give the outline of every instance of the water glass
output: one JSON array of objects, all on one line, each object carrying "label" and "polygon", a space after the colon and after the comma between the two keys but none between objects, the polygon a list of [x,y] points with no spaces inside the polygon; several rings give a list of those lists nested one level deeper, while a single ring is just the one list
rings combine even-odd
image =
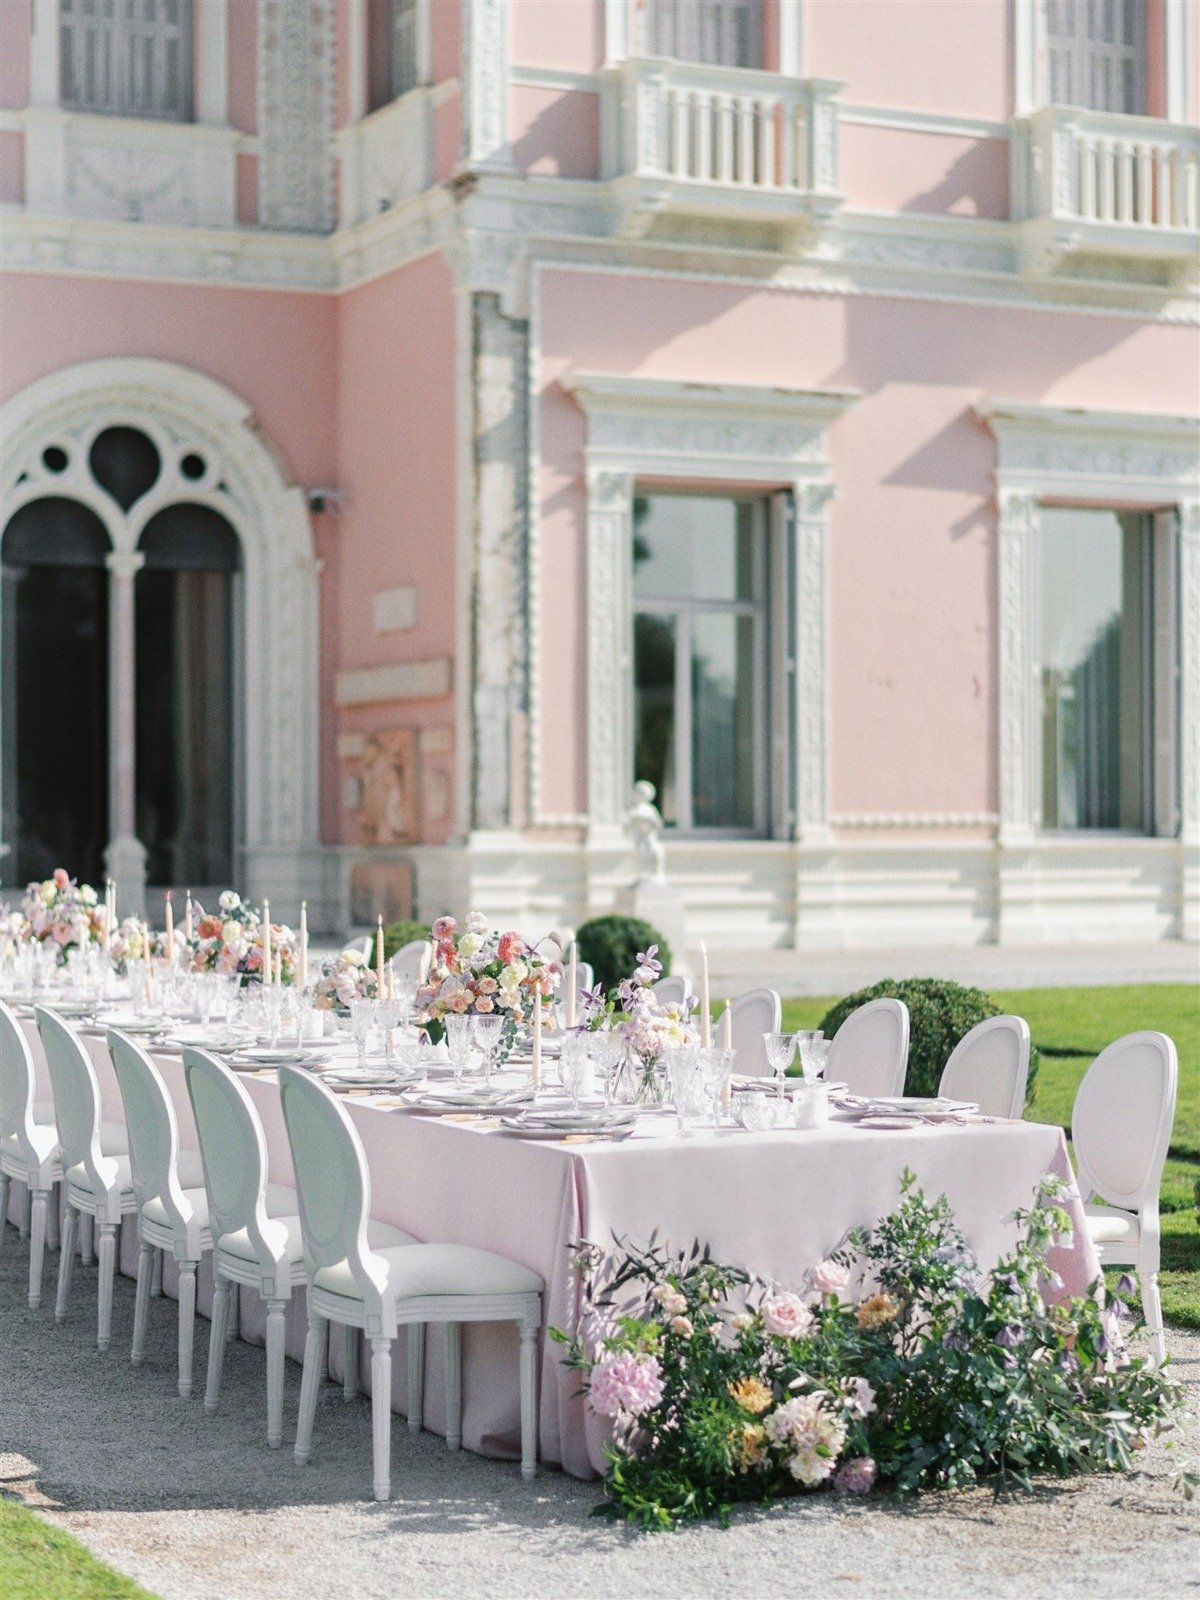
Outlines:
[{"label": "water glass", "polygon": [[795,1033],[764,1033],[763,1038],[768,1061],[776,1078],[778,1096],[782,1099],[784,1092],[784,1082],[788,1068],[794,1058],[797,1040]]},{"label": "water glass", "polygon": [[696,1053],[710,1106],[714,1128],[720,1127],[726,1103],[727,1090],[733,1074],[737,1052],[714,1047],[707,1050],[700,1049]]},{"label": "water glass", "polygon": [[456,1083],[461,1086],[465,1075],[470,1066],[475,1045],[473,1018],[467,1014],[449,1014],[444,1018],[447,1046]]},{"label": "water glass", "polygon": [[813,1033],[807,1033],[800,1038],[800,1060],[805,1083],[809,1085],[815,1084],[824,1072],[827,1062],[832,1041],[825,1039],[820,1030]]},{"label": "water glass", "polygon": [[695,1124],[701,1121],[710,1108],[709,1096],[702,1057],[708,1053],[684,1046],[671,1052],[669,1058],[669,1069],[678,1130],[681,1137],[690,1137]]},{"label": "water glass", "polygon": [[590,1034],[590,1047],[592,1056],[601,1074],[606,1105],[613,1100],[617,1072],[624,1057],[624,1044],[617,1032],[611,1028],[597,1029]]},{"label": "water glass", "polygon": [[746,1131],[756,1132],[766,1131],[775,1126],[777,1101],[773,1101],[769,1095],[762,1091],[752,1091],[736,1096],[736,1120]]},{"label": "water glass", "polygon": [[571,1097],[573,1111],[579,1112],[581,1099],[592,1092],[594,1076],[590,1052],[590,1041],[587,1032],[572,1031],[563,1035],[560,1063],[563,1086]]}]

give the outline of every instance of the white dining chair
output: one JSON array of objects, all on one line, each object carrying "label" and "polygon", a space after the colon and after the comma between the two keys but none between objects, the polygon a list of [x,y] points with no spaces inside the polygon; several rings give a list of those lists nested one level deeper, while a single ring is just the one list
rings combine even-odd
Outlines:
[{"label": "white dining chair", "polygon": [[537,1468],[537,1354],[543,1282],[539,1274],[499,1254],[463,1245],[407,1242],[384,1246],[372,1244],[370,1178],[361,1139],[346,1110],[329,1090],[309,1074],[286,1066],[279,1069],[282,1102],[297,1182],[308,1285],[308,1322],[295,1457],[303,1465],[310,1454],[326,1320],[364,1331],[370,1337],[373,1433],[373,1489],[376,1500],[390,1497],[391,1351],[401,1323],[408,1327],[409,1431],[421,1429],[423,1325],[442,1322],[445,1340],[447,1444],[452,1450],[461,1446],[461,1325],[465,1322],[515,1321],[518,1325],[522,1476],[532,1478]]},{"label": "white dining chair", "polygon": [[825,1077],[828,1082],[845,1082],[853,1094],[866,1098],[900,1096],[904,1089],[909,1043],[909,1014],[906,1006],[896,998],[886,997],[867,1002],[848,1016],[835,1035],[828,1054]]},{"label": "white dining chair", "polygon": [[125,1108],[133,1189],[137,1202],[139,1253],[131,1361],[136,1367],[143,1362],[150,1295],[160,1252],[170,1250],[178,1266],[178,1393],[185,1398],[192,1394],[196,1280],[198,1263],[212,1248],[202,1164],[199,1150],[181,1151],[175,1107],[151,1058],[132,1040],[118,1030],[109,1029],[106,1038]]},{"label": "white dining chair", "polygon": [[63,1178],[57,1130],[52,1120],[52,1108],[35,1106],[35,1068],[28,1042],[15,1014],[0,1001],[0,1244],[5,1236],[12,1178],[23,1184],[30,1199],[28,1305],[36,1310],[41,1303],[44,1256],[54,1187]]},{"label": "white dining chair", "polygon": [[397,979],[405,977],[415,979],[419,978],[422,964],[429,955],[431,950],[430,940],[413,940],[401,947],[391,958],[390,964]]},{"label": "white dining chair", "polygon": [[1159,1032],[1145,1031],[1124,1035],[1104,1049],[1084,1074],[1074,1101],[1071,1131],[1080,1189],[1084,1197],[1087,1228],[1103,1265],[1131,1265],[1138,1272],[1144,1316],[1158,1364],[1165,1360],[1166,1350],[1158,1278],[1160,1263],[1159,1188],[1174,1119],[1179,1061],[1173,1040]]},{"label": "white dining chair", "polygon": [[65,1209],[55,1313],[57,1323],[65,1322],[72,1276],[76,1235],[81,1215],[93,1221],[97,1234],[98,1288],[97,1343],[101,1352],[107,1349],[110,1337],[118,1229],[124,1216],[137,1212],[125,1125],[102,1119],[100,1092],[94,1065],[77,1033],[50,1008],[35,1007],[35,1017],[50,1076],[65,1192]]},{"label": "white dining chair", "polygon": [[670,974],[659,979],[652,986],[656,999],[663,1005],[683,1005],[687,1000],[690,990],[688,980],[682,974]]},{"label": "white dining chair", "polygon": [[[769,1076],[773,1073],[766,1053],[764,1034],[780,1032],[782,1020],[782,1006],[779,994],[772,989],[760,988],[748,991],[731,1002],[730,1007],[732,1045],[736,1053],[737,1072],[750,1076]],[[720,1026],[715,1022],[714,1031]]]},{"label": "white dining chair", "polygon": [[1019,1120],[1023,1117],[1031,1049],[1030,1029],[1024,1019],[1014,1015],[1003,1015],[985,1019],[967,1032],[954,1048],[944,1067],[938,1093],[948,1098],[977,1103],[983,1115]]}]

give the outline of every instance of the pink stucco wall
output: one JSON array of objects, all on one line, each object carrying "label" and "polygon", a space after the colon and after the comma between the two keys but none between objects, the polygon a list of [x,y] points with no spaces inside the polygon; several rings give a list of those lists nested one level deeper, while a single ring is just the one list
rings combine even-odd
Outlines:
[{"label": "pink stucco wall", "polygon": [[1006,140],[966,138],[845,123],[840,130],[840,185],[849,206],[874,210],[963,215],[1004,220],[1009,216],[1009,148]]},{"label": "pink stucco wall", "polygon": [[27,104],[29,96],[29,42],[31,11],[31,0],[0,0],[0,108],[8,109],[21,107]]},{"label": "pink stucco wall", "polygon": [[228,19],[229,72],[228,81],[229,125],[251,134],[257,130],[257,43],[258,37],[257,0],[230,0]]},{"label": "pink stucco wall", "polygon": [[594,70],[603,64],[605,52],[604,19],[604,0],[520,0],[510,10],[511,59],[518,64],[585,72]]},{"label": "pink stucco wall", "polygon": [[600,96],[587,92],[562,92],[538,87],[516,86],[510,94],[510,136],[513,160],[519,169],[536,174],[579,179],[597,178],[600,141]]},{"label": "pink stucco wall", "polygon": [[[346,497],[335,531],[341,551],[335,609],[342,669],[453,657],[455,644],[455,318],[452,274],[441,256],[430,256],[339,297],[336,381],[338,484]],[[368,733],[398,727],[453,729],[453,698],[446,697],[345,708],[336,727],[345,732]],[[416,627],[377,635],[372,626],[372,600],[378,590],[407,585],[419,587]],[[336,793],[330,791],[331,808],[322,819],[331,838],[343,831]],[[449,814],[426,835],[433,843],[445,838],[454,820]],[[337,772],[336,742],[323,756],[323,770]]]},{"label": "pink stucco wall", "polygon": [[556,665],[542,676],[542,804],[551,814],[575,813],[584,807],[583,752],[572,734],[585,691],[582,455],[585,419],[557,382],[572,367],[672,379],[860,390],[863,398],[830,430],[829,447],[837,494],[832,506],[829,554],[832,810],[979,812],[995,809],[994,567],[993,444],[972,409],[983,397],[1185,414],[1199,410],[1193,330],[1122,318],[832,295],[547,269],[541,274],[539,391],[542,458],[538,488],[542,660]]},{"label": "pink stucco wall", "polygon": [[21,203],[24,198],[24,134],[15,132],[0,132],[0,203]]}]

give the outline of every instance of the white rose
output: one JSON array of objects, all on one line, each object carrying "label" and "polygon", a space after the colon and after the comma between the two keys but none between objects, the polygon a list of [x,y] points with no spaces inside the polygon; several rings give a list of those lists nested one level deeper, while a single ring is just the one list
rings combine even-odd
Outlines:
[{"label": "white rose", "polygon": [[465,960],[469,960],[481,950],[484,940],[479,934],[469,933],[461,936],[458,946],[460,957]]},{"label": "white rose", "polygon": [[219,897],[219,908],[225,911],[232,911],[238,904],[238,895],[232,891],[223,891]]}]

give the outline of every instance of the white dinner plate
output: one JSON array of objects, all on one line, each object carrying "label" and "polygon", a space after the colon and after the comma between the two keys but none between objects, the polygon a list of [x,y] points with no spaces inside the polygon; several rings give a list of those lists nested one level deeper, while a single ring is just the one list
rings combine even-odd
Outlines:
[{"label": "white dinner plate", "polygon": [[871,1115],[863,1117],[858,1120],[858,1126],[866,1129],[895,1131],[911,1129],[917,1125],[917,1120],[911,1117],[892,1117]]},{"label": "white dinner plate", "polygon": [[629,1138],[633,1132],[635,1124],[631,1122],[617,1124],[601,1128],[555,1128],[524,1123],[519,1118],[501,1117],[501,1125],[505,1132],[527,1140],[550,1141],[561,1141],[572,1138],[598,1139],[615,1142]]},{"label": "white dinner plate", "polygon": [[276,1066],[284,1064],[304,1064],[313,1060],[316,1053],[308,1050],[298,1050],[293,1047],[251,1047],[238,1049],[231,1059],[238,1064],[251,1064],[259,1066]]},{"label": "white dinner plate", "polygon": [[169,1025],[163,1018],[153,1019],[142,1018],[131,1015],[106,1015],[96,1018],[96,1024],[99,1029],[114,1028],[131,1035],[151,1035],[164,1032]]},{"label": "white dinner plate", "polygon": [[76,999],[70,1000],[42,1000],[41,1004],[65,1018],[92,1016],[96,1010],[96,1002]]}]

